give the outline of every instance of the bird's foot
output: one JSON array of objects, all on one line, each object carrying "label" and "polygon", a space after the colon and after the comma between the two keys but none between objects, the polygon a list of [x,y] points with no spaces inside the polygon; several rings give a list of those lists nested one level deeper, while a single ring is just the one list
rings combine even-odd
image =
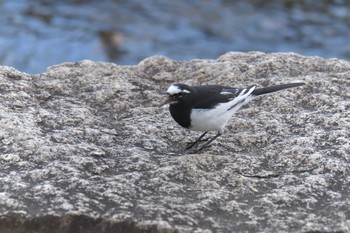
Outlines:
[{"label": "bird's foot", "polygon": [[187,141],[185,150],[188,149],[190,149],[194,147],[203,142],[205,142],[209,140],[210,139],[209,137],[207,138],[201,139],[194,142],[188,142]]},{"label": "bird's foot", "polygon": [[[194,146],[189,147],[191,148],[186,147],[186,148],[182,150],[182,153],[187,154],[196,154],[200,152],[204,149],[209,147],[212,146],[207,143],[203,144],[198,143]],[[209,140],[207,139],[205,140],[202,141],[205,142]]]},{"label": "bird's foot", "polygon": [[[210,138],[202,139],[202,138],[206,133],[204,134],[191,145],[184,150],[191,151],[193,153],[197,153],[199,152],[205,148],[209,147],[211,142],[215,140],[215,139],[221,135],[221,134],[219,131],[214,137]],[[201,140],[202,141],[206,142],[200,145]],[[208,140],[209,139],[211,140]]]}]

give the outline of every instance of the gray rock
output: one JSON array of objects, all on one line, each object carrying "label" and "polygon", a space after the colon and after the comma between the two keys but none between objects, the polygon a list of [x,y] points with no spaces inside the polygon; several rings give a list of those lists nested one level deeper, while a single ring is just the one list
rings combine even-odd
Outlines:
[{"label": "gray rock", "polygon": [[[35,75],[25,74],[8,67],[0,67],[0,125],[0,232],[350,232],[350,177],[349,173],[350,147],[350,61],[302,56],[290,53],[286,54],[244,53],[230,52],[214,60],[199,60],[176,62],[164,57],[151,57],[134,66],[119,66],[114,64],[85,61],[49,67],[46,73]],[[306,86],[283,91],[254,100],[234,116],[223,135],[201,154],[178,154],[187,142],[194,140],[199,134],[179,127],[172,119],[166,107],[158,108],[163,96],[158,94],[175,81],[190,84],[222,84],[239,87],[255,84],[264,86],[303,80]]]}]

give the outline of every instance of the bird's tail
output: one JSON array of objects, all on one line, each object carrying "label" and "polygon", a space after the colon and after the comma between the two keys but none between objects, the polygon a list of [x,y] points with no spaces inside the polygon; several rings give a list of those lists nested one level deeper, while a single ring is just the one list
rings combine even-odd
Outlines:
[{"label": "bird's tail", "polygon": [[300,83],[293,83],[277,85],[268,87],[260,88],[254,90],[251,94],[256,96],[270,93],[285,89],[305,85],[305,83],[298,82]]}]

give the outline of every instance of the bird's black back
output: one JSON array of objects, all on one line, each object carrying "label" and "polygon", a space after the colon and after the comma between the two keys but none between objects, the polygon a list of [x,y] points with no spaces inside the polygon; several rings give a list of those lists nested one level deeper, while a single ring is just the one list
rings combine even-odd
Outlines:
[{"label": "bird's black back", "polygon": [[[239,94],[243,89],[228,87],[217,85],[209,85],[205,86],[197,86],[193,87],[194,91],[193,96],[195,96],[196,101],[194,101],[192,106],[193,108],[202,109],[209,109],[214,107],[220,103],[225,103],[230,101],[234,98],[238,96]],[[224,92],[227,94],[222,94],[220,93]]]}]

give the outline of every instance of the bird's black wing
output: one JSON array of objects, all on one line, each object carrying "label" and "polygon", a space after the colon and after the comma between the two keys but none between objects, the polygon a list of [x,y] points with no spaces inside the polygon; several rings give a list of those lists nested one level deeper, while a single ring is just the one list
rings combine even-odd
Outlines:
[{"label": "bird's black wing", "polygon": [[206,86],[198,86],[194,87],[195,93],[195,100],[193,104],[193,108],[202,109],[208,109],[212,108],[221,103],[225,103],[230,101],[237,97],[243,89],[228,87],[216,85],[208,85]]}]

